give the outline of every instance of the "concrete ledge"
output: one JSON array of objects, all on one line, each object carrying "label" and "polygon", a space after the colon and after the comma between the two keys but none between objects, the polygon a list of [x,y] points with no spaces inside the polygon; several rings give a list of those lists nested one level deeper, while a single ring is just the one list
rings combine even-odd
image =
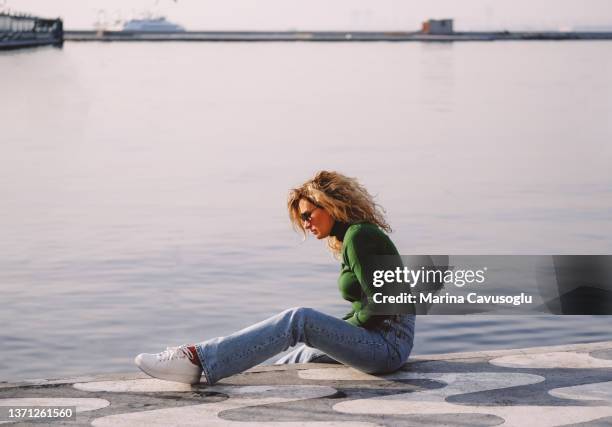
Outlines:
[{"label": "concrete ledge", "polygon": [[369,375],[339,364],[310,364],[275,366],[260,366],[226,379],[213,386],[200,385],[192,386],[152,379],[139,373],[95,375],[65,379],[43,379],[0,384],[0,407],[42,405],[77,406],[77,421],[65,421],[66,425],[118,426],[127,425],[276,425],[378,425],[502,425],[506,426],[607,425],[612,424],[612,341],[596,343],[415,357],[399,371],[388,375]]}]

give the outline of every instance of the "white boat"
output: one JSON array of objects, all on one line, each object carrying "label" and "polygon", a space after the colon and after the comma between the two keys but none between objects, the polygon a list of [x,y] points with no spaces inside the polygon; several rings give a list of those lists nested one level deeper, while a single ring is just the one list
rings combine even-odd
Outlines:
[{"label": "white boat", "polygon": [[121,31],[148,32],[184,32],[185,30],[183,27],[177,24],[167,21],[165,17],[154,17],[156,18],[137,19],[133,19],[126,22]]}]

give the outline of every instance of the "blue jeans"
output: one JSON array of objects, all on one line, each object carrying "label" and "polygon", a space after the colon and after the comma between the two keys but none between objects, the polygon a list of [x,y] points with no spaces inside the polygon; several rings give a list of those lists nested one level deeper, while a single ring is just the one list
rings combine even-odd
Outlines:
[{"label": "blue jeans", "polygon": [[195,345],[207,383],[212,385],[221,379],[246,370],[278,354],[299,343],[304,343],[307,347],[299,348],[276,363],[331,362],[336,361],[353,367],[367,373],[388,373],[399,369],[407,360],[413,345],[415,315],[405,315],[376,329],[367,329],[354,326],[343,320],[309,308],[295,307],[284,311],[263,321],[236,332],[226,337],[214,338]]}]

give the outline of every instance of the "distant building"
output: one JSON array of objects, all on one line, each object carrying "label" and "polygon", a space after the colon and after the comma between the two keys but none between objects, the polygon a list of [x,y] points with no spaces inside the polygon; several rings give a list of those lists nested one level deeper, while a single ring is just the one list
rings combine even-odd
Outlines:
[{"label": "distant building", "polygon": [[438,20],[434,19],[430,19],[427,21],[423,22],[421,32],[425,34],[440,35],[448,35],[453,34],[453,19],[442,19]]},{"label": "distant building", "polygon": [[184,32],[185,30],[183,27],[177,24],[167,21],[165,17],[150,17],[152,18],[136,19],[132,19],[124,24],[122,31],[147,32]]}]

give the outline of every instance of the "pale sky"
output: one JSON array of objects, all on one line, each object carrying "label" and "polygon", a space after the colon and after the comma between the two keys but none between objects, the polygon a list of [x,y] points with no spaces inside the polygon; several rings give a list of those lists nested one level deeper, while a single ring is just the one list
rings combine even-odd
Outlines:
[{"label": "pale sky", "polygon": [[98,16],[104,17],[107,22],[136,17],[146,11],[166,15],[168,19],[184,26],[189,30],[243,29],[266,30],[416,30],[426,18],[455,18],[455,29],[464,30],[493,29],[570,29],[576,26],[609,26],[612,30],[612,0],[373,0],[176,0],[64,0],[0,0],[1,7],[48,17],[63,17],[66,29],[83,29],[93,27]]}]

